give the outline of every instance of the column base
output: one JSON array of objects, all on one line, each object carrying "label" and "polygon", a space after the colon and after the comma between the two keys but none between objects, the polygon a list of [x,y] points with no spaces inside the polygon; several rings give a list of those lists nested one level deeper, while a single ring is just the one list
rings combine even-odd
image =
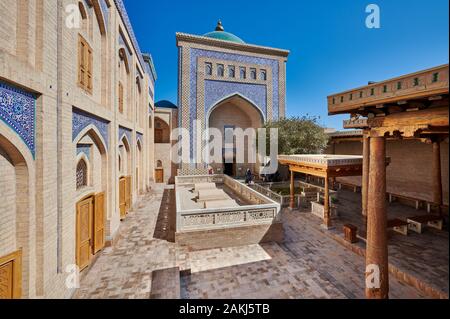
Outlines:
[{"label": "column base", "polygon": [[325,224],[321,224],[321,228],[327,230],[331,230],[336,229],[336,227],[331,225],[332,226],[329,226]]}]

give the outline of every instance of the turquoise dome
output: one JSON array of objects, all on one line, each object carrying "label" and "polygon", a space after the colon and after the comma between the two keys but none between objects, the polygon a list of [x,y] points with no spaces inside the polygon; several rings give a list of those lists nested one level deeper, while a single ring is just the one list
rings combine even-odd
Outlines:
[{"label": "turquoise dome", "polygon": [[206,37],[220,40],[238,43],[242,44],[246,43],[243,40],[231,33],[230,33],[223,31],[214,31],[204,35],[204,37]]},{"label": "turquoise dome", "polygon": [[178,107],[176,105],[169,101],[165,100],[158,101],[160,102],[155,103],[155,107],[158,108],[166,108],[177,109]]},{"label": "turquoise dome", "polygon": [[215,30],[204,35],[202,36],[206,37],[219,40],[232,42],[236,43],[245,44],[245,42],[234,34],[227,32],[225,32],[221,22],[220,19]]}]

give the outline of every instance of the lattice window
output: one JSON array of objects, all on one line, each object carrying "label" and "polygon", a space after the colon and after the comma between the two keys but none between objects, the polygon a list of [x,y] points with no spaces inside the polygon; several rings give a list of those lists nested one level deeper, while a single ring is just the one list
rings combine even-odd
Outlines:
[{"label": "lattice window", "polygon": [[76,184],[77,190],[87,186],[87,176],[88,172],[87,171],[87,162],[86,164],[85,160],[81,159],[78,164],[76,170]]},{"label": "lattice window", "polygon": [[256,69],[252,68],[250,71],[250,76],[252,80],[256,80],[257,74]]},{"label": "lattice window", "polygon": [[205,74],[209,76],[213,75],[212,74],[212,64],[210,63],[206,63],[205,68]]},{"label": "lattice window", "polygon": [[217,74],[219,77],[223,77],[224,75],[224,65],[220,64],[218,64],[217,69]]},{"label": "lattice window", "polygon": [[260,74],[260,78],[262,81],[266,81],[267,79],[267,74],[265,70],[261,70]]},{"label": "lattice window", "polygon": [[244,67],[240,67],[240,78],[242,79],[246,79],[246,68]]},{"label": "lattice window", "polygon": [[229,66],[228,69],[229,73],[229,77],[232,78],[236,77],[235,76],[235,67],[233,66]]}]

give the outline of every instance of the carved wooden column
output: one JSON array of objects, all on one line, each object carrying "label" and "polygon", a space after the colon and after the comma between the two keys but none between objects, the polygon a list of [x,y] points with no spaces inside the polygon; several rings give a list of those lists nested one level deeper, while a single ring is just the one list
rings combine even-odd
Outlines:
[{"label": "carved wooden column", "polygon": [[362,187],[362,214],[366,219],[367,217],[367,212],[368,196],[369,176],[370,154],[370,140],[368,136],[364,136],[363,139],[363,164]]},{"label": "carved wooden column", "polygon": [[439,214],[442,214],[442,206],[443,202],[442,197],[442,184],[441,161],[440,140],[437,138],[432,140],[433,158],[432,159],[432,173],[433,203],[437,206]]},{"label": "carved wooden column", "polygon": [[325,186],[324,205],[324,224],[323,226],[328,229],[331,228],[332,224],[331,226],[330,207],[329,188],[329,179],[327,176],[325,179]]},{"label": "carved wooden column", "polygon": [[[386,189],[386,146],[384,137],[370,137],[370,161],[369,184],[368,200],[366,262],[366,297],[370,299],[388,299],[389,289],[388,258],[387,233]],[[379,278],[377,275],[379,270]],[[370,281],[372,279],[376,280]]]},{"label": "carved wooden column", "polygon": [[295,174],[291,169],[290,173],[291,173],[290,179],[291,177],[290,184],[290,208],[291,210],[295,209],[295,185],[294,174]]}]

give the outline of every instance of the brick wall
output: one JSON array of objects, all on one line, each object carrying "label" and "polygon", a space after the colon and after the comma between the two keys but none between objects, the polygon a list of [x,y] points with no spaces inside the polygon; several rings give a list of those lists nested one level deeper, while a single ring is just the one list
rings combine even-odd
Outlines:
[{"label": "brick wall", "polygon": [[[0,120],[0,167],[2,178],[0,190],[8,198],[0,206],[1,231],[0,236],[0,257],[23,247],[23,298],[59,298],[70,297],[72,291],[65,287],[65,267],[75,263],[75,233],[76,203],[84,195],[76,190],[75,175],[77,155],[75,145],[82,140],[92,144],[90,163],[92,170],[90,190],[95,193],[103,191],[106,195],[106,234],[109,241],[115,237],[120,226],[118,202],[118,154],[119,150],[118,127],[122,126],[132,130],[127,167],[135,186],[137,166],[143,190],[147,188],[153,176],[151,150],[153,146],[152,135],[147,121],[150,101],[149,88],[154,89],[149,77],[144,71],[126,28],[112,0],[106,34],[102,35],[93,7],[86,8],[89,12],[85,28],[71,29],[66,26],[66,9],[69,4],[78,7],[78,1],[72,0],[51,1],[39,0],[5,0],[0,2],[0,79],[10,85],[15,85],[36,94],[36,153],[34,157],[12,129]],[[72,130],[73,106],[108,122],[109,145],[106,153],[102,153],[93,135],[73,141]],[[118,113],[118,83],[120,75],[118,51],[119,28],[123,30],[124,36],[133,52],[130,62],[130,72],[127,79],[126,96],[127,113],[123,116]],[[78,87],[78,34],[83,35],[93,49],[93,91],[90,95]],[[5,152],[9,155],[16,152],[23,158],[22,162],[11,166],[5,159]],[[136,131],[143,134],[143,148],[139,160],[136,144]],[[145,76],[141,81],[141,93],[138,92],[135,80],[139,72]],[[20,196],[11,185],[15,185],[14,178],[21,192]],[[5,144],[17,146],[17,150],[5,149]],[[136,202],[139,189],[134,187],[133,198]],[[58,25],[58,9],[61,14]]]},{"label": "brick wall", "polygon": [[[387,169],[387,184],[409,193],[417,193],[432,199],[432,146],[428,144],[423,143],[418,140],[388,140],[386,146],[387,156],[391,157],[391,163]],[[449,201],[449,189],[448,176],[449,145],[446,141],[441,144],[441,157],[443,192],[444,203],[448,205]],[[354,141],[348,141],[334,145],[336,154],[355,155],[362,155],[362,142]],[[333,152],[333,146],[329,146],[326,152],[330,154]]]}]

